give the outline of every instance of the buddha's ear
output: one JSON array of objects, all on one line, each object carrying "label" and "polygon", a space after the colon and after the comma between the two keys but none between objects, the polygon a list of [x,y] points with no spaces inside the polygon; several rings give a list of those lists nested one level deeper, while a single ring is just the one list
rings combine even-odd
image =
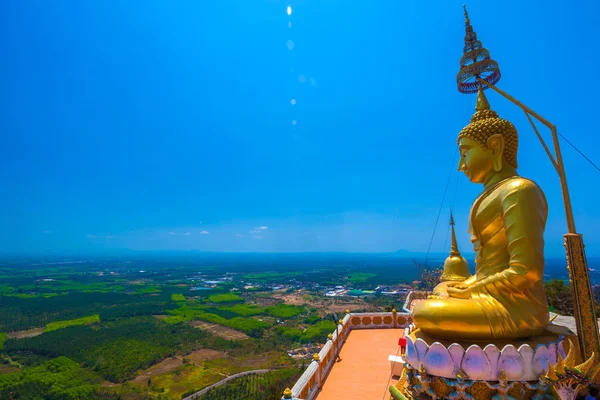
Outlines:
[{"label": "buddha's ear", "polygon": [[496,172],[501,171],[503,164],[503,156],[505,145],[505,140],[503,136],[499,134],[494,134],[487,139],[487,147],[492,150],[492,157],[493,167]]}]

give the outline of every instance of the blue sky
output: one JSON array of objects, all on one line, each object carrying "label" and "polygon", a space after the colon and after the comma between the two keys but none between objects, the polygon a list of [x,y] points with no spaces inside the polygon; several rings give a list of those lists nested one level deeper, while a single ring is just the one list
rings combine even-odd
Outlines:
[{"label": "blue sky", "polygon": [[[471,250],[466,228],[470,205],[481,189],[455,171],[456,135],[473,112],[476,97],[457,93],[455,79],[463,46],[464,24],[461,2],[241,0],[89,2],[57,1],[4,1],[0,6],[0,129],[1,135],[0,252],[99,251],[111,249],[245,251],[427,251],[449,173],[451,182],[432,250],[445,251],[448,208],[454,206],[460,248]],[[596,94],[600,85],[594,74],[600,69],[597,21],[600,5],[593,1],[579,2],[577,8],[559,1],[468,2],[473,27],[500,65],[503,77],[498,85],[556,124],[564,135],[600,163]],[[560,255],[566,226],[559,181],[522,112],[494,93],[487,95],[493,109],[516,124],[520,134],[519,173],[537,181],[548,196],[550,211],[546,234],[547,255]],[[600,255],[599,172],[563,143],[578,231],[584,234],[588,254]]]}]

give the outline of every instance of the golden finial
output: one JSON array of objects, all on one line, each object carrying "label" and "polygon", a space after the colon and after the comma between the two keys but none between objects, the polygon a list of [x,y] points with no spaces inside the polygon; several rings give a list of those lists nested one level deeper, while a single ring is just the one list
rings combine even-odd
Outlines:
[{"label": "golden finial", "polygon": [[452,240],[450,256],[460,256],[460,251],[459,253],[455,232],[455,223],[453,217],[452,211],[450,209],[450,220],[451,230]]},{"label": "golden finial", "polygon": [[331,340],[333,339],[333,334],[331,333],[328,334],[328,339]]},{"label": "golden finial", "polygon": [[313,360],[318,362],[319,360],[320,362],[320,357],[318,353],[315,353],[313,356]]},{"label": "golden finial", "polygon": [[392,313],[396,313],[397,311],[394,307],[392,310]]},{"label": "golden finial", "polygon": [[478,94],[476,105],[476,111],[490,110],[491,108],[489,103],[485,95],[483,90],[482,85],[479,85]]},{"label": "golden finial", "polygon": [[469,16],[465,5],[463,5],[465,20],[465,32],[463,54],[460,60],[460,69],[457,78],[458,90],[462,93],[476,93],[480,85],[476,78],[480,78],[492,84],[497,83],[501,78],[499,67],[496,61],[492,60],[488,50],[484,48],[480,40],[478,40],[477,35],[471,25]]},{"label": "golden finial", "polygon": [[286,399],[291,399],[293,394],[290,388],[286,388],[283,393],[283,397]]},{"label": "golden finial", "polygon": [[350,314],[350,310],[348,309],[346,309],[345,313],[348,314]]}]

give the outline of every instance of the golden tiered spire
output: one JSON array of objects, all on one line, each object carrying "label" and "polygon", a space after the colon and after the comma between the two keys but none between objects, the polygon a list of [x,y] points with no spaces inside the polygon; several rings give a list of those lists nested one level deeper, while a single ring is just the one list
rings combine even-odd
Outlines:
[{"label": "golden tiered spire", "polygon": [[455,223],[453,217],[452,211],[450,211],[450,222],[451,228],[452,242],[450,255],[453,256],[460,256],[460,253],[458,249],[455,232]]},{"label": "golden tiered spire", "polygon": [[471,276],[467,261],[462,257],[458,248],[455,232],[455,224],[452,213],[450,211],[450,221],[452,237],[451,251],[449,257],[445,260],[442,274],[441,281],[463,281]]},{"label": "golden tiered spire", "polygon": [[[463,5],[465,17],[465,32],[463,54],[460,60],[460,69],[457,78],[458,90],[462,93],[476,93],[482,85],[477,81],[477,77],[483,79],[491,84],[495,84],[499,81],[501,76],[499,67],[497,62],[491,59],[489,51],[483,47],[482,42],[478,40],[477,35],[471,25],[467,10],[465,5]],[[482,89],[487,89],[487,86]]]}]

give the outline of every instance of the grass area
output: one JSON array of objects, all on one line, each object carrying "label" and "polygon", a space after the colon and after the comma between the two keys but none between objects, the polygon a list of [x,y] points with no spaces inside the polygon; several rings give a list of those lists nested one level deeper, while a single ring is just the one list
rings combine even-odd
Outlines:
[{"label": "grass area", "polygon": [[326,338],[328,334],[334,332],[336,328],[336,324],[332,321],[328,320],[318,322],[316,325],[311,326],[304,331],[300,337],[300,341],[305,342],[322,341]]},{"label": "grass area", "polygon": [[224,378],[222,376],[210,370],[189,364],[180,367],[170,372],[151,377],[150,391],[160,395],[175,399],[180,399],[182,394],[195,389],[199,390],[216,382]]},{"label": "grass area", "polygon": [[230,307],[226,307],[228,311],[230,311],[241,316],[250,316],[264,314],[267,309],[263,307],[257,305],[241,304],[237,304]]},{"label": "grass area", "polygon": [[44,331],[49,332],[65,328],[71,326],[89,325],[95,323],[100,323],[100,316],[97,314],[90,316],[68,320],[58,321],[52,322],[47,324]]},{"label": "grass area", "polygon": [[348,278],[350,282],[350,283],[355,284],[366,283],[368,280],[377,276],[377,275],[378,274],[372,273],[355,272],[350,274]]},{"label": "grass area", "polygon": [[7,338],[7,333],[3,332],[0,332],[0,348],[1,350],[4,346],[4,343]]},{"label": "grass area", "polygon": [[134,292],[134,294],[142,295],[145,294],[150,294],[159,293],[162,291],[156,287],[150,286],[144,286],[146,287],[137,288]]},{"label": "grass area", "polygon": [[176,324],[181,322],[190,321],[195,319],[199,319],[199,316],[205,313],[205,307],[200,306],[190,307],[183,305],[176,309],[167,311],[168,316],[162,320],[165,322],[171,324]]},{"label": "grass area", "polygon": [[[209,312],[211,309],[204,306],[197,306],[193,307],[183,306],[177,309],[167,311],[168,315],[163,321],[172,325],[193,320],[200,320],[224,326],[244,332],[251,335],[259,335],[265,329],[269,328],[271,324],[248,317],[236,316],[234,312],[229,313],[232,318],[226,318],[217,314]],[[238,310],[243,312],[253,309],[251,308],[247,309],[243,308]],[[258,309],[254,309],[256,312]]]},{"label": "grass area", "polygon": [[226,303],[243,302],[243,300],[239,295],[232,293],[225,293],[221,294],[214,294],[208,297],[208,300],[213,303]]},{"label": "grass area", "polygon": [[172,294],[171,296],[171,300],[177,302],[185,302],[186,300],[185,296],[182,294]]},{"label": "grass area", "polygon": [[290,305],[284,303],[280,303],[275,306],[268,307],[268,314],[275,317],[283,319],[287,319],[292,318],[302,313],[306,312],[305,308],[300,306]]},{"label": "grass area", "polygon": [[275,332],[278,334],[295,342],[300,340],[301,337],[303,333],[300,329],[296,328],[292,328],[283,326],[279,326],[275,328]]},{"label": "grass area", "polygon": [[205,313],[197,315],[197,319],[212,323],[221,325],[244,332],[251,335],[253,334],[257,334],[270,326],[269,324],[255,319],[242,317],[237,317],[230,319],[226,319],[222,317],[215,314]]}]

